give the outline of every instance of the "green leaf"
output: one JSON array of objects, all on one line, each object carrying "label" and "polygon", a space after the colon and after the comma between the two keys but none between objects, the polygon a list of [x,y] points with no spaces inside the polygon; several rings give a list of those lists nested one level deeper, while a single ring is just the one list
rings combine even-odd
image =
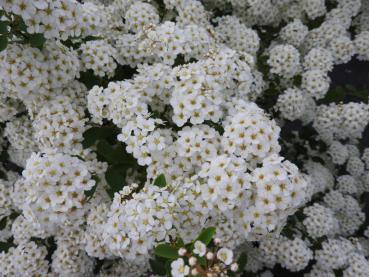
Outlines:
[{"label": "green leaf", "polygon": [[247,255],[244,251],[243,254],[242,252],[238,259],[238,264],[239,268],[238,271],[241,272],[243,271],[246,265],[247,261]]},{"label": "green leaf", "polygon": [[0,242],[0,253],[3,252],[8,252],[9,248],[16,246],[13,243],[8,241],[9,242]]},{"label": "green leaf", "polygon": [[290,226],[285,226],[282,231],[281,234],[283,234],[283,236],[288,237],[286,238],[292,239],[294,235],[294,233],[292,229],[290,228],[288,227]]},{"label": "green leaf", "polygon": [[203,229],[200,234],[196,240],[202,241],[205,245],[208,245],[211,241],[214,235],[215,235],[216,229],[213,227],[208,227],[210,228]]},{"label": "green leaf", "polygon": [[0,179],[6,179],[6,174],[2,171],[0,169]]},{"label": "green leaf", "polygon": [[27,26],[21,17],[17,17],[16,22],[17,29],[23,32],[27,32]]},{"label": "green leaf", "polygon": [[0,162],[4,162],[8,160],[9,159],[9,155],[5,150],[1,152],[0,155]]},{"label": "green leaf", "polygon": [[92,70],[88,69],[90,70],[88,70],[84,72],[80,72],[80,76],[79,81],[81,82],[89,89],[96,85],[98,86],[102,86],[103,85],[102,78],[98,77],[94,75]]},{"label": "green leaf", "polygon": [[207,264],[206,259],[205,257],[204,257],[197,257],[197,260],[200,265],[206,267],[206,262]]},{"label": "green leaf", "polygon": [[126,158],[126,156],[123,147],[118,145],[115,149],[112,145],[110,145],[104,138],[102,141],[101,139],[97,145],[97,153],[106,161],[110,164],[120,164],[129,163]]},{"label": "green leaf", "polygon": [[165,263],[166,272],[166,276],[168,277],[172,277],[171,272],[171,261],[169,260],[168,259]]},{"label": "green leaf", "polygon": [[183,240],[181,239],[183,238],[178,237],[176,240],[176,245],[179,247],[184,247],[185,245]]},{"label": "green leaf", "polygon": [[333,270],[336,277],[342,277],[343,275],[343,270],[341,269],[336,269],[334,270]]},{"label": "green leaf", "polygon": [[3,217],[0,221],[0,230],[1,230],[5,229],[7,222],[7,217]]},{"label": "green leaf", "polygon": [[0,51],[1,51],[5,50],[8,44],[8,38],[5,36],[0,36]]},{"label": "green leaf", "polygon": [[324,99],[323,99],[324,101],[329,103],[334,102],[338,103],[339,102],[343,101],[345,96],[345,89],[341,87],[336,87],[336,88],[329,90],[326,95]]},{"label": "green leaf", "polygon": [[110,188],[108,192],[111,197],[113,198],[115,192],[117,192],[121,190],[125,185],[125,179],[127,168],[121,165],[116,165],[109,167],[105,174],[105,177],[108,184]]},{"label": "green leaf", "polygon": [[179,257],[178,252],[178,248],[169,244],[160,244],[155,248],[154,252],[156,256],[174,260],[175,259],[176,259]]},{"label": "green leaf", "polygon": [[8,22],[4,21],[1,21],[0,24],[0,34],[4,34],[8,32]]},{"label": "green leaf", "polygon": [[166,272],[165,264],[157,260],[150,259],[149,262],[150,265],[153,273],[156,275],[163,276],[165,276]]},{"label": "green leaf", "polygon": [[43,34],[31,34],[28,39],[29,42],[31,46],[37,48],[42,49],[46,40]]},{"label": "green leaf", "polygon": [[110,127],[93,127],[85,131],[83,135],[84,139],[82,143],[84,147],[84,148],[88,148],[92,146],[100,140],[105,139],[107,139],[111,137],[115,137],[116,135],[115,129]]},{"label": "green leaf", "polygon": [[154,185],[159,187],[162,188],[166,186],[167,185],[165,175],[163,174],[161,174],[155,179],[154,184]]}]

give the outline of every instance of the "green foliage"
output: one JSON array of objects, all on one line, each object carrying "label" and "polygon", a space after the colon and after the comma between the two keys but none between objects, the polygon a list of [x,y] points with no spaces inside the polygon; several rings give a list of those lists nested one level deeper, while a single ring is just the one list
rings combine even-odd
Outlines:
[{"label": "green foliage", "polygon": [[114,165],[117,164],[123,164],[127,163],[125,154],[123,153],[125,152],[121,144],[118,144],[114,146],[110,144],[104,139],[103,139],[98,142],[96,149],[97,147],[97,152],[103,159],[105,161],[109,163]]},{"label": "green foliage", "polygon": [[155,248],[154,252],[156,256],[173,260],[177,259],[179,257],[178,252],[179,249],[176,247],[170,244],[160,244]]},{"label": "green foliage", "polygon": [[[181,257],[187,263],[190,256],[196,257],[197,265],[203,269],[205,273],[213,264],[212,262],[207,260],[205,256],[201,257],[193,252],[195,242],[200,241],[207,245],[207,252],[217,253],[219,246],[214,243],[213,240],[216,230],[214,227],[209,227],[203,229],[200,233],[196,239],[186,244],[181,238],[171,239],[171,243],[167,243],[159,244],[154,250],[155,258],[152,260],[150,260],[151,272],[154,274],[161,276],[171,276],[171,263],[175,260]],[[243,272],[245,266],[247,262],[247,257],[246,253],[242,253],[238,260],[239,269],[237,273],[228,271],[228,275],[232,277],[239,276],[236,274]],[[178,252],[182,247],[186,250],[183,256],[180,256]]]},{"label": "green foliage", "polygon": [[[113,198],[115,192],[119,191],[126,185],[125,180],[128,169],[133,168],[138,168],[136,160],[126,152],[123,144],[116,139],[117,134],[119,133],[117,129],[111,126],[103,126],[101,127],[93,127],[87,130],[83,135],[84,139],[82,143],[85,148],[96,147],[96,152],[100,161],[108,163],[108,168],[105,173],[105,177],[109,187],[107,191],[111,198]],[[87,192],[93,194],[94,190]]]},{"label": "green foliage", "polygon": [[215,235],[216,229],[214,227],[210,227],[201,231],[201,232],[197,238],[196,240],[203,242],[206,245],[208,245],[211,241],[212,240],[214,235]]},{"label": "green foliage", "polygon": [[0,230],[2,230],[6,227],[7,221],[7,217],[3,217],[0,221]]},{"label": "green foliage", "polygon": [[105,174],[105,177],[107,182],[109,186],[109,190],[107,191],[111,198],[113,198],[114,194],[114,193],[119,191],[126,185],[125,183],[125,179],[128,167],[121,165],[117,164],[119,165],[113,165],[109,167]]},{"label": "green foliage", "polygon": [[5,50],[8,44],[8,37],[4,35],[0,36],[0,51],[1,51]]},{"label": "green foliage", "polygon": [[8,21],[0,21],[0,34],[2,34],[2,35],[7,33],[8,31],[8,25],[9,27]]},{"label": "green foliage", "polygon": [[154,184],[154,185],[159,187],[162,188],[166,186],[167,185],[165,175],[163,174],[161,174],[155,179]]},{"label": "green foliage", "polygon": [[247,255],[244,251],[243,254],[242,252],[238,260],[238,264],[239,268],[238,271],[241,272],[243,271],[247,263]]},{"label": "green foliage", "polygon": [[14,42],[22,44],[28,44],[32,47],[42,50],[46,40],[43,34],[39,33],[35,34],[31,34],[27,33],[27,28],[23,20],[20,16],[9,14],[4,11],[0,11],[1,15],[6,20],[0,21],[0,52],[6,49],[9,43],[13,43]]},{"label": "green foliage", "polygon": [[338,103],[343,101],[345,97],[345,91],[343,87],[337,86],[339,87],[333,88],[335,89],[330,89],[327,93],[325,97],[322,101],[322,102],[326,103],[330,103],[335,102],[333,103]]},{"label": "green foliage", "polygon": [[109,126],[102,126],[100,127],[92,127],[86,131],[83,135],[84,139],[82,143],[84,148],[88,148],[96,144],[100,140],[106,139],[108,140],[113,138],[117,136],[117,131],[116,129]]},{"label": "green foliage", "polygon": [[32,47],[42,49],[46,41],[45,36],[44,38],[43,34],[30,34],[28,40],[29,43]]},{"label": "green foliage", "polygon": [[151,259],[149,260],[150,266],[152,271],[155,275],[164,276],[166,275],[166,271],[165,262],[161,261],[157,259]]},{"label": "green foliage", "polygon": [[16,246],[11,242],[13,241],[9,241],[5,242],[0,242],[0,253],[2,252],[6,252],[10,249],[9,248]]},{"label": "green foliage", "polygon": [[136,161],[130,156],[126,152],[122,145],[122,144],[113,145],[109,144],[106,140],[100,140],[97,146],[97,152],[100,158],[101,159],[109,164],[108,170],[106,171],[105,176],[106,180],[109,185],[110,189],[108,191],[109,195],[113,198],[114,193],[121,190],[125,184],[125,179],[128,169],[136,166]]},{"label": "green foliage", "polygon": [[7,151],[2,151],[0,154],[0,162],[4,162],[8,160],[9,160],[9,153],[8,155]]},{"label": "green foliage", "polygon": [[94,75],[92,70],[88,70],[84,72],[80,72],[80,76],[79,81],[81,82],[89,89],[96,85],[99,86],[106,86],[106,81],[102,78]]}]

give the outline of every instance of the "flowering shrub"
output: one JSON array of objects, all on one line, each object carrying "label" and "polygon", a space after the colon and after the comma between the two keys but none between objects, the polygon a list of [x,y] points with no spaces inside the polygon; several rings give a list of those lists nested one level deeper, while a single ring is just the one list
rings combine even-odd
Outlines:
[{"label": "flowering shrub", "polygon": [[353,60],[366,64],[369,59],[369,0],[363,0],[85,0],[0,0],[0,276],[135,277],[139,276],[206,277],[238,276],[269,277],[282,268],[305,277],[369,277],[369,227],[365,212],[369,198],[369,148],[365,148],[365,129],[369,122],[368,91],[332,86],[332,71]]}]

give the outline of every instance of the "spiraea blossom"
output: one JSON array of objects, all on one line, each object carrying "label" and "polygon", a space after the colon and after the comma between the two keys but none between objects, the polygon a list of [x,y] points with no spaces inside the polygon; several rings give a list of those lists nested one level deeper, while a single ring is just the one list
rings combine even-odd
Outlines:
[{"label": "spiraea blossom", "polygon": [[0,0],[0,277],[130,277],[147,276],[194,277],[277,276],[281,270],[305,277],[369,277],[369,231],[367,215],[369,184],[369,148],[368,144],[369,98],[367,83],[358,85],[358,80],[367,75],[369,56],[369,0],[74,0]]}]

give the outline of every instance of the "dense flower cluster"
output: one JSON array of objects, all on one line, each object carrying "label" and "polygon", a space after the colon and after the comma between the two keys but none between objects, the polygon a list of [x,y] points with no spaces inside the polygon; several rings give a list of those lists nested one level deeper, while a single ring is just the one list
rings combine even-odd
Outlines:
[{"label": "dense flower cluster", "polygon": [[353,60],[366,65],[369,60],[369,0],[203,0],[84,0],[0,0],[0,276],[81,277],[193,276],[206,277],[244,276],[270,277],[276,265],[306,277],[369,277],[369,229],[365,211],[369,187],[369,150],[365,130],[369,122],[368,93],[347,87],[335,88],[333,71]]},{"label": "dense flower cluster", "polygon": [[103,27],[107,27],[106,17],[104,17],[104,13],[98,12],[102,7],[101,5],[88,2],[84,4],[81,4],[74,0],[54,0],[56,1],[40,0],[31,1],[23,0],[18,0],[14,1],[2,0],[0,3],[1,8],[5,11],[14,15],[11,16],[19,16],[23,19],[28,33],[43,33],[46,38],[56,38],[64,40],[71,36],[76,37],[81,36],[95,35],[102,31]]},{"label": "dense flower cluster", "polygon": [[[173,277],[179,277],[186,276],[190,274],[195,276],[200,274],[208,276],[227,276],[228,272],[238,272],[239,266],[234,260],[234,254],[232,250],[225,247],[221,247],[221,239],[215,237],[214,242],[214,247],[208,247],[203,242],[198,240],[193,243],[194,247],[190,254],[185,248],[180,248],[178,251],[179,258],[172,262],[170,266],[171,270],[170,272]],[[199,260],[204,258],[207,262],[204,269],[204,263]]]}]

